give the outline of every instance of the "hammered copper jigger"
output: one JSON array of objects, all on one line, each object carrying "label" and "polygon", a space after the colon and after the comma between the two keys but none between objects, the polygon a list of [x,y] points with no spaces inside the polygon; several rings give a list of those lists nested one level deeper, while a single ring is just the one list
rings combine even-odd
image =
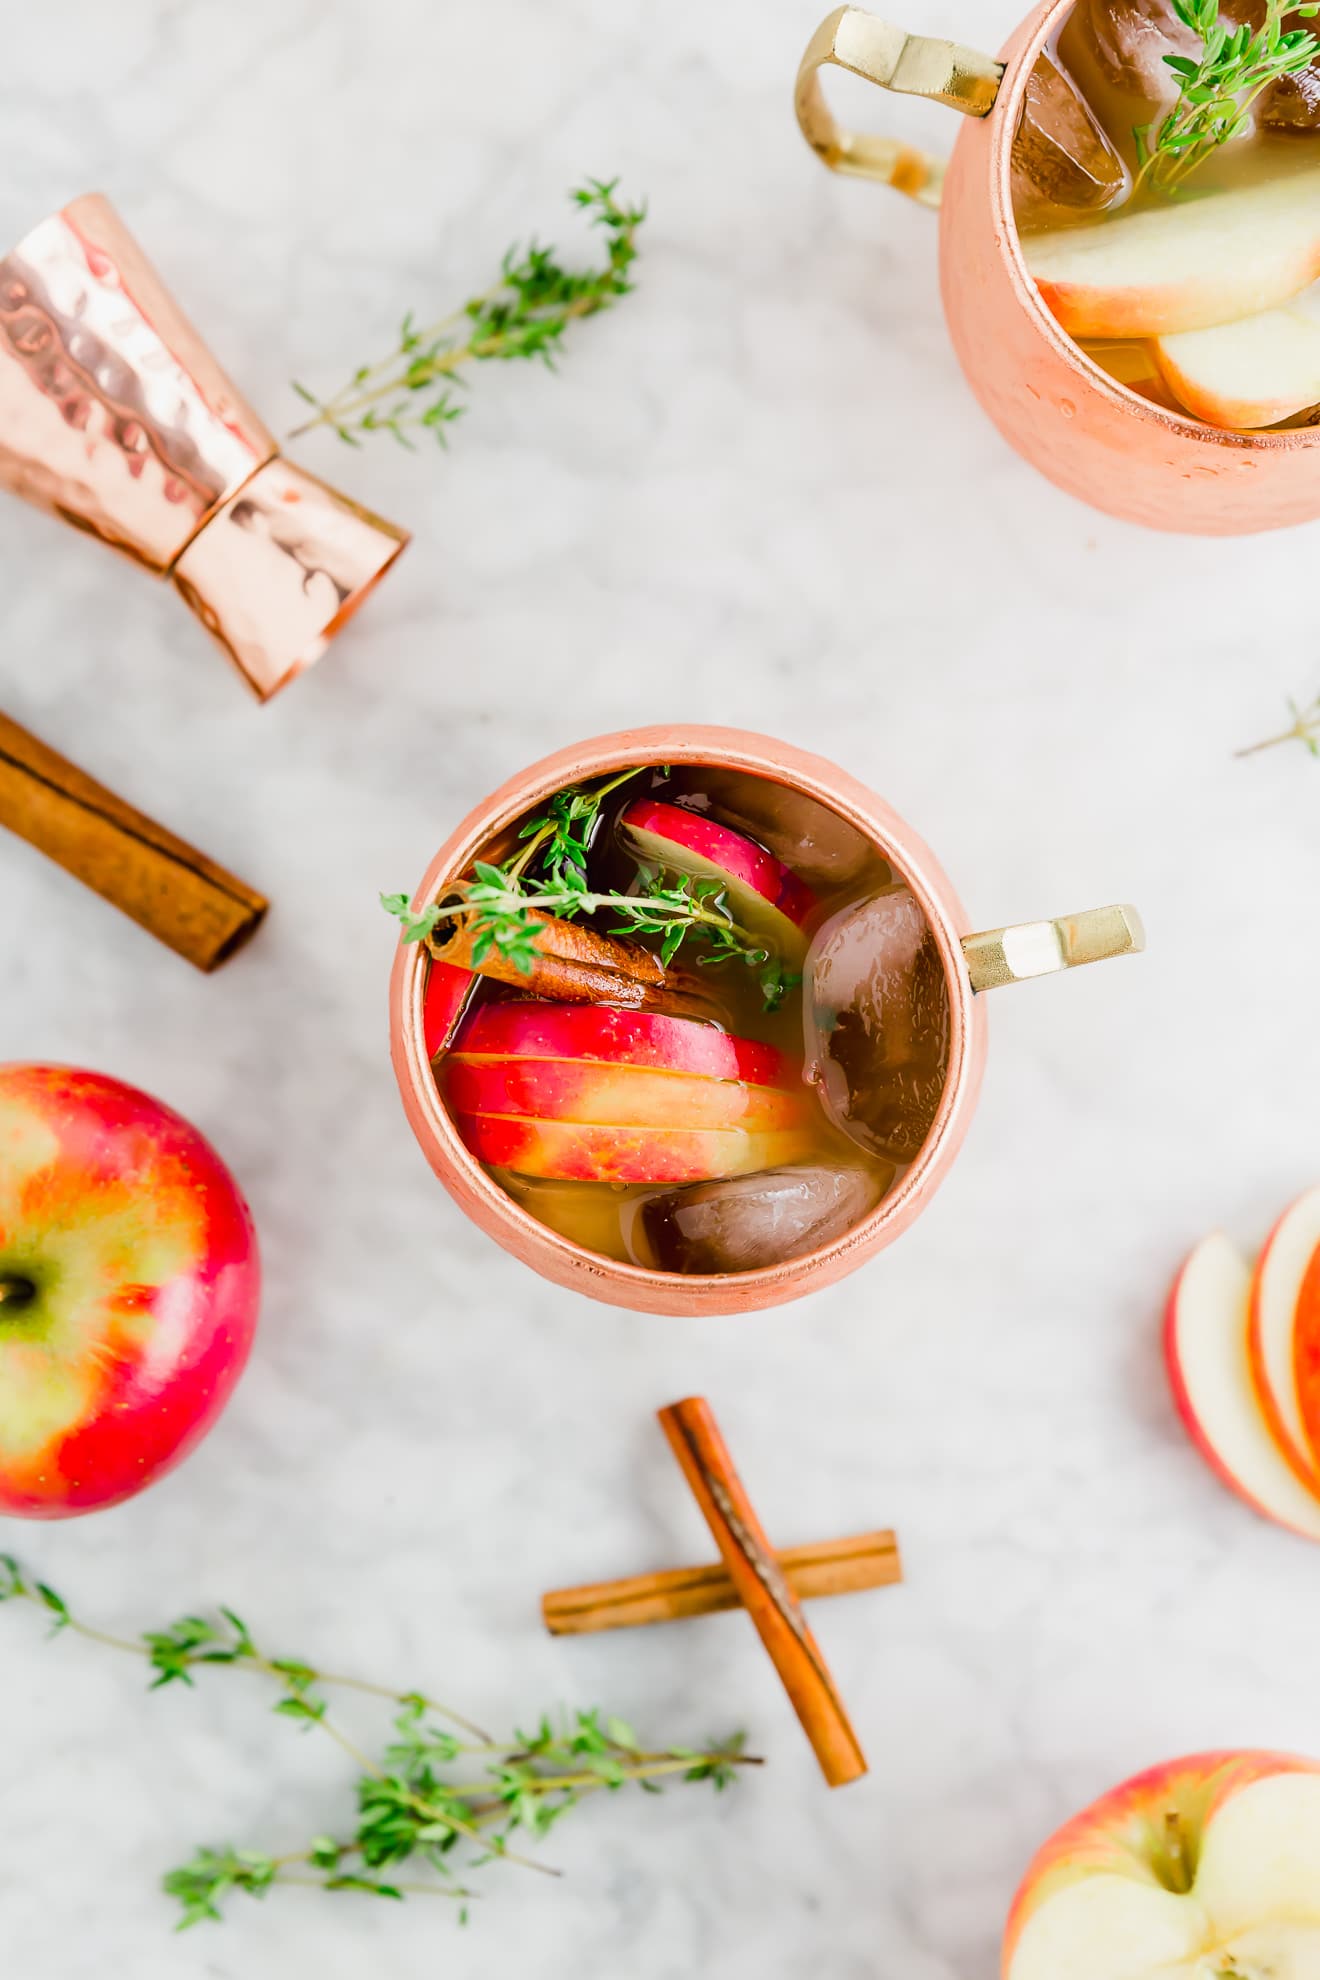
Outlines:
[{"label": "hammered copper jigger", "polygon": [[168,577],[263,701],[317,658],[405,546],[409,536],[281,457],[275,439],[218,365],[106,199],[89,194],[40,223],[0,263],[0,485],[123,552],[157,576]]}]

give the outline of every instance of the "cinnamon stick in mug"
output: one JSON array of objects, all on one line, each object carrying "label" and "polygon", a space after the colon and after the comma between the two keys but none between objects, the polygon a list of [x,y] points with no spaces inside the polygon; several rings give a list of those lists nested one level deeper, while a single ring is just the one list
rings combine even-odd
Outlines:
[{"label": "cinnamon stick in mug", "polygon": [[219,966],[255,932],[267,909],[267,901],[240,880],[142,814],[9,719],[0,714],[0,823],[42,852],[198,968],[208,972]]},{"label": "cinnamon stick in mug", "polygon": [[[734,1610],[743,1603],[727,1567],[714,1565],[660,1571],[613,1581],[552,1591],[541,1599],[545,1626],[552,1635],[574,1635],[672,1622]],[[894,1585],[903,1579],[898,1543],[893,1531],[877,1531],[780,1551],[776,1558],[797,1600],[839,1596]]]},{"label": "cinnamon stick in mug", "polygon": [[518,988],[527,995],[561,1002],[606,1004],[614,1007],[703,1016],[709,1008],[708,1000],[690,972],[662,965],[658,957],[638,942],[604,933],[585,925],[528,908],[527,917],[539,930],[530,974],[497,948],[490,948],[479,963],[472,960],[477,933],[462,919],[447,940],[427,944],[434,959]]},{"label": "cinnamon stick in mug", "polygon": [[867,1773],[867,1762],[826,1663],[737,1472],[707,1401],[694,1396],[659,1411],[659,1421],[716,1541],[738,1594],[770,1655],[831,1788],[847,1784]]}]

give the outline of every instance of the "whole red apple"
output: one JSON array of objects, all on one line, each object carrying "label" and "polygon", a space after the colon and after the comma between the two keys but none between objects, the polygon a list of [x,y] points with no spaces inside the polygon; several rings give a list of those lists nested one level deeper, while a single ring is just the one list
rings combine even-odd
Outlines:
[{"label": "whole red apple", "polygon": [[57,1518],[111,1506],[140,1491],[181,1460],[213,1426],[236,1384],[251,1347],[259,1305],[260,1269],[253,1221],[232,1177],[209,1144],[182,1118],[147,1095],[105,1075],[54,1066],[0,1065],[0,1513]]}]

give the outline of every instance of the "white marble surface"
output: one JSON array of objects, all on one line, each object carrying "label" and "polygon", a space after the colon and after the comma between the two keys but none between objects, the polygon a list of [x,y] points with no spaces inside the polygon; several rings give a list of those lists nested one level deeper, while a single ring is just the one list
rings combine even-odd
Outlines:
[{"label": "white marble surface", "polygon": [[[1219,1220],[1249,1241],[1317,1170],[1319,768],[1299,752],[1230,760],[1320,676],[1313,622],[1315,531],[1238,544],[1157,539],[1089,514],[1019,465],[970,402],[941,331],[929,215],[817,169],[795,133],[787,93],[813,0],[618,1],[73,0],[7,17],[0,68],[0,236],[92,185],[111,193],[258,405],[291,424],[290,374],[331,385],[413,304],[454,300],[520,230],[572,237],[561,194],[582,173],[617,173],[652,200],[638,295],[580,337],[558,380],[511,370],[484,377],[447,459],[307,445],[300,456],[416,530],[415,548],[330,659],[264,713],[251,706],[169,593],[17,504],[0,516],[3,706],[274,896],[262,939],[214,981],[198,977],[15,842],[0,846],[5,1056],[83,1060],[153,1088],[211,1132],[253,1198],[270,1281],[256,1361],[222,1427],[175,1479],[112,1515],[0,1536],[97,1619],[129,1629],[227,1599],[283,1647],[446,1689],[488,1718],[599,1698],[670,1738],[742,1722],[772,1765],[721,1804],[690,1793],[585,1813],[560,1839],[561,1886],[502,1871],[466,1935],[442,1911],[286,1894],[178,1941],[154,1879],[200,1839],[279,1845],[332,1823],[346,1773],[336,1752],[271,1721],[241,1679],[147,1699],[131,1667],[0,1615],[0,1965],[23,1980],[266,1980],[312,1972],[589,1980],[986,1980],[1015,1880],[1036,1841],[1081,1801],[1138,1764],[1214,1742],[1320,1747],[1313,1672],[1320,1597],[1315,1559],[1221,1494],[1175,1429],[1156,1351],[1159,1301],[1184,1247]],[[404,1125],[386,1058],[384,990],[392,943],[375,891],[411,884],[459,815],[515,767],[581,734],[654,718],[739,722],[810,744],[875,784],[930,838],[984,924],[1131,897],[1151,929],[1147,958],[997,996],[984,1104],[957,1172],[921,1226],[861,1275],[797,1308],[736,1324],[647,1321],[556,1292],[496,1253],[435,1186]],[[556,1647],[536,1623],[542,1587],[706,1552],[651,1411],[692,1389],[712,1397],[773,1533],[790,1541],[892,1520],[907,1546],[907,1589],[819,1609],[818,1626],[874,1766],[864,1785],[828,1796],[753,1635],[737,1619]],[[1012,25],[1007,0],[904,0],[910,23],[994,45]]]}]

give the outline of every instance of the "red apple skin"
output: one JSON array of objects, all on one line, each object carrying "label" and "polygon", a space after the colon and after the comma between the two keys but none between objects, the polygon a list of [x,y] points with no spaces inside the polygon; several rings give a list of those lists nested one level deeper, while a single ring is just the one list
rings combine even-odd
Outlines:
[{"label": "red apple skin", "polygon": [[[1262,1333],[1260,1309],[1260,1281],[1269,1255],[1281,1230],[1298,1205],[1290,1205],[1273,1227],[1258,1258],[1252,1284],[1249,1335],[1249,1356],[1259,1403],[1275,1442],[1298,1479],[1314,1494],[1320,1495],[1320,1457],[1312,1463],[1311,1454],[1302,1450],[1284,1417],[1271,1385]],[[1297,1354],[1297,1328],[1294,1324],[1294,1358]],[[1298,1311],[1302,1301],[1299,1290]]]},{"label": "red apple skin", "polygon": [[260,1270],[255,1229],[235,1182],[212,1148],[187,1121],[145,1094],[103,1074],[46,1065],[0,1065],[0,1275],[35,1282],[38,1294],[28,1305],[0,1304],[0,1512],[38,1518],[65,1517],[111,1506],[131,1497],[179,1463],[204,1437],[227,1403],[250,1352],[259,1306]]},{"label": "red apple skin", "polygon": [[454,1114],[455,1124],[471,1152],[483,1163],[533,1178],[629,1184],[681,1184],[775,1168],[803,1159],[810,1152],[810,1136],[795,1130],[756,1132],[708,1129],[666,1129],[643,1126],[586,1125],[503,1115]]},{"label": "red apple skin", "polygon": [[1011,1908],[1003,1944],[1002,1980],[1011,1980],[1011,1968],[1023,1932],[1032,1915],[1055,1890],[1084,1876],[1112,1868],[1116,1857],[1143,1856],[1162,1827],[1163,1812],[1171,1807],[1193,1809],[1202,1827],[1232,1797],[1255,1782],[1282,1774],[1320,1774],[1320,1763],[1300,1757],[1264,1751],[1211,1751],[1158,1765],[1113,1789],[1057,1831],[1034,1857]]},{"label": "red apple skin", "polygon": [[468,1057],[594,1060],[615,1066],[640,1066],[791,1089],[801,1076],[801,1067],[773,1047],[733,1036],[705,1023],[657,1014],[531,999],[478,1005],[464,1021],[454,1041],[454,1051]]},{"label": "red apple skin", "polygon": [[689,1130],[738,1128],[755,1131],[806,1126],[810,1100],[802,1085],[797,1091],[631,1066],[616,1067],[594,1062],[529,1059],[470,1059],[451,1053],[444,1063],[445,1098],[456,1113],[517,1116],[575,1124]]},{"label": "red apple skin", "polygon": [[803,925],[818,903],[815,894],[795,873],[743,834],[702,814],[670,803],[648,798],[631,803],[622,814],[620,825],[650,832],[711,862],[770,903],[798,927]]},{"label": "red apple skin", "polygon": [[1294,1351],[1297,1394],[1314,1462],[1320,1473],[1320,1249],[1312,1257],[1301,1286],[1296,1311],[1294,1338]]},{"label": "red apple skin", "polygon": [[453,964],[433,959],[430,963],[423,995],[423,1039],[428,1059],[433,1059],[449,1044],[476,978],[474,972]]}]

